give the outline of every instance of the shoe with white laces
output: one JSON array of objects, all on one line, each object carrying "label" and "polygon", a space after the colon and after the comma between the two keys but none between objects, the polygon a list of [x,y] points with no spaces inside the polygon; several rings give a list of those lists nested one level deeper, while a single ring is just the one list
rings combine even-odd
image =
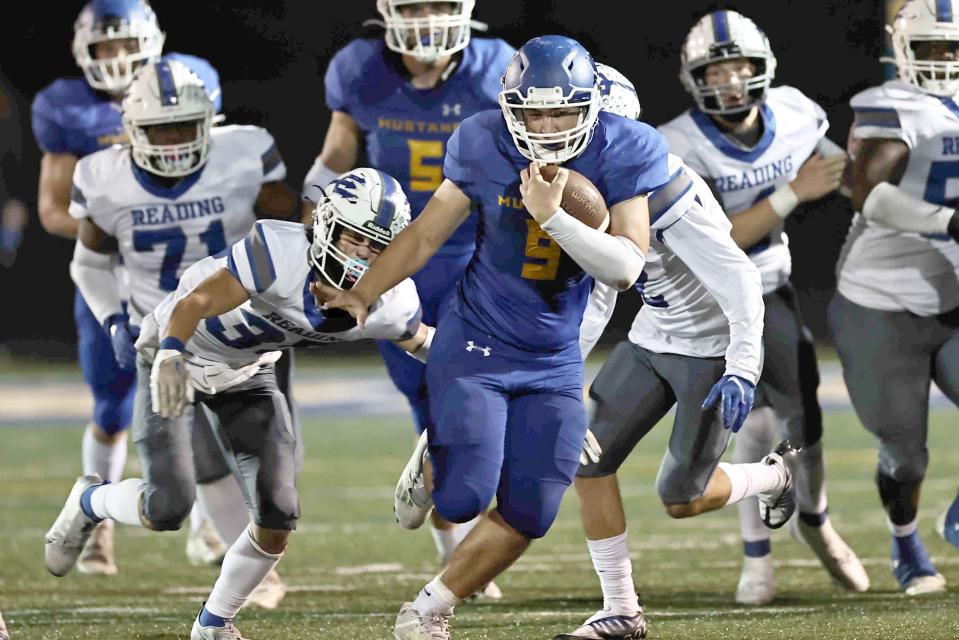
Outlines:
[{"label": "shoe with white laces", "polygon": [[735,602],[746,605],[758,606],[770,603],[775,598],[775,590],[773,564],[771,553],[760,557],[744,556],[741,574],[735,595]]},{"label": "shoe with white laces", "polygon": [[423,472],[424,463],[428,455],[428,447],[427,432],[423,431],[411,457],[403,471],[395,488],[394,501],[394,511],[397,521],[402,526],[407,529],[417,529],[424,523],[433,507],[431,492],[427,489]]},{"label": "shoe with white laces", "polygon": [[394,640],[451,640],[449,623],[453,613],[446,614],[436,613],[422,615],[412,607],[412,601],[403,604],[396,619],[393,634]]},{"label": "shoe with white laces", "polygon": [[105,519],[96,526],[83,548],[76,564],[76,569],[81,573],[111,576],[116,575],[118,571],[114,559],[114,529],[113,522]]},{"label": "shoe with white laces", "polygon": [[244,606],[254,606],[266,609],[276,609],[286,594],[287,588],[275,569],[268,574],[254,590],[247,600]]},{"label": "shoe with white laces", "polygon": [[789,519],[796,509],[795,496],[793,488],[792,473],[790,466],[795,460],[798,453],[797,449],[793,448],[788,440],[783,440],[774,451],[766,455],[762,462],[768,465],[774,465],[781,471],[783,478],[782,488],[769,492],[757,494],[760,516],[765,525],[772,530],[782,527]]},{"label": "shoe with white laces", "polygon": [[72,569],[97,523],[83,512],[80,500],[84,491],[90,487],[102,484],[102,479],[94,474],[77,478],[57,518],[45,535],[45,561],[48,572],[59,577],[63,576]]},{"label": "shoe with white laces", "polygon": [[790,532],[793,538],[809,547],[815,554],[834,582],[839,586],[852,592],[864,592],[869,589],[870,581],[867,572],[856,554],[833,528],[831,521],[828,517],[818,526],[807,523],[799,514],[790,521]]},{"label": "shoe with white laces", "polygon": [[224,626],[201,626],[198,616],[195,620],[191,631],[190,640],[243,640],[239,631],[231,621],[227,620]]},{"label": "shoe with white laces", "polygon": [[228,548],[208,520],[204,519],[195,531],[191,528],[186,543],[186,555],[191,565],[196,566],[217,566],[221,565]]},{"label": "shoe with white laces", "polygon": [[579,627],[568,633],[555,636],[553,640],[639,640],[646,637],[648,626],[644,611],[641,607],[638,613],[622,613],[607,609],[600,610],[588,619]]}]

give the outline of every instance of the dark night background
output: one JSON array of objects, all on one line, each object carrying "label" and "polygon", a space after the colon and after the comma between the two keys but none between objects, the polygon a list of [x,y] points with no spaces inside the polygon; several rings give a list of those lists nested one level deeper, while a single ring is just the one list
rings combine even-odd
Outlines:
[{"label": "dark night background", "polygon": [[[767,33],[779,63],[775,84],[795,85],[827,110],[831,125],[827,136],[844,147],[851,120],[848,100],[858,91],[882,81],[882,3],[869,1],[747,0],[736,2],[632,2],[625,0],[478,0],[474,18],[490,24],[490,34],[518,46],[531,37],[553,32],[579,39],[598,60],[618,68],[636,83],[643,106],[643,120],[658,126],[690,106],[691,100],[678,82],[679,48],[688,30],[702,14],[718,8],[735,9],[751,17]],[[378,29],[362,27],[364,19],[378,17],[374,1],[175,2],[156,0],[152,3],[167,37],[165,49],[207,57],[220,72],[227,122],[258,124],[275,136],[288,166],[288,182],[297,189],[320,147],[329,117],[324,101],[322,77],[330,57],[356,35],[380,35]],[[10,13],[0,28],[0,201],[6,192],[27,202],[31,216],[18,256],[12,267],[0,267],[3,307],[0,311],[0,345],[13,355],[63,359],[74,358],[73,287],[67,269],[74,243],[45,234],[34,212],[40,153],[30,129],[29,107],[34,95],[57,76],[80,75],[70,52],[72,24],[83,2],[19,3],[17,18]],[[834,266],[852,214],[846,200],[835,195],[796,213],[786,223],[794,260],[793,275],[808,324],[818,339],[829,342],[824,309],[835,287]],[[604,343],[623,337],[640,302],[630,293],[622,298]]]}]

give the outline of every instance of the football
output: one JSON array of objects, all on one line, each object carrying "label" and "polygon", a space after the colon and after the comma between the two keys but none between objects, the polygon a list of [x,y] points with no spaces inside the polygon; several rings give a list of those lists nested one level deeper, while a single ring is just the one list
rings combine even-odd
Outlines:
[{"label": "football", "polygon": [[[609,224],[609,213],[602,194],[588,178],[574,170],[568,168],[569,175],[562,197],[561,206],[567,213],[592,228],[605,231]],[[555,176],[559,167],[555,165],[547,165],[540,168],[540,172],[544,179],[551,182]]]}]

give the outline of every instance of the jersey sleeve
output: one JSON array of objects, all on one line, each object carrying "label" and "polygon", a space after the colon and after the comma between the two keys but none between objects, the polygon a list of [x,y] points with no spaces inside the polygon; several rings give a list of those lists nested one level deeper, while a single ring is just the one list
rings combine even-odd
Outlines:
[{"label": "jersey sleeve", "polygon": [[897,100],[883,87],[874,87],[854,96],[850,102],[854,115],[851,136],[857,139],[879,138],[903,140],[911,149],[916,143],[916,137],[908,125],[909,111],[904,108],[903,101]]},{"label": "jersey sleeve", "polygon": [[670,174],[670,178],[668,183],[650,195],[648,203],[650,228],[654,230],[667,228],[686,212],[698,196],[692,173],[677,156],[670,153],[668,159]]},{"label": "jersey sleeve", "polygon": [[695,151],[693,144],[689,137],[682,131],[677,121],[673,121],[659,127],[660,133],[666,138],[669,148],[670,153],[680,157],[686,166],[690,168],[700,176],[708,179],[710,175],[708,168]]},{"label": "jersey sleeve", "polygon": [[716,201],[710,197],[703,201],[697,201],[674,225],[657,235],[688,267],[710,293],[722,310],[729,324],[730,340],[726,353],[726,374],[739,376],[756,383],[760,372],[764,308],[761,279],[758,270],[745,253],[735,244],[730,235],[730,224]]},{"label": "jersey sleeve", "polygon": [[291,262],[297,258],[305,260],[305,255],[295,256],[296,251],[283,251],[283,240],[274,228],[266,221],[258,221],[245,237],[231,246],[227,255],[227,267],[252,298],[260,298],[279,307],[287,292],[282,290],[284,282],[289,283],[291,272],[296,268]]},{"label": "jersey sleeve", "polygon": [[348,90],[351,83],[352,68],[355,63],[350,54],[351,45],[347,45],[333,56],[329,64],[324,77],[324,83],[326,103],[329,111],[341,111],[347,113],[351,112],[350,96]]},{"label": "jersey sleeve", "polygon": [[253,146],[260,155],[262,166],[262,183],[278,181],[285,179],[286,175],[286,167],[273,136],[267,130],[260,128],[256,128],[253,135]]},{"label": "jersey sleeve", "polygon": [[93,181],[91,178],[90,163],[93,156],[88,156],[79,160],[75,166],[73,175],[69,206],[68,211],[71,217],[78,220],[89,217],[89,202],[88,197],[93,196]]},{"label": "jersey sleeve", "polygon": [[32,104],[31,115],[33,133],[39,147],[46,153],[69,153],[66,132],[61,125],[57,116],[56,108],[50,98],[48,90],[44,90],[37,94]]},{"label": "jersey sleeve", "polygon": [[377,339],[402,340],[413,337],[421,322],[422,316],[422,309],[415,285],[411,279],[405,279],[394,288],[383,294],[373,306],[362,331],[364,338]]},{"label": "jersey sleeve", "polygon": [[616,147],[625,144],[628,150],[628,156],[639,160],[624,163],[614,168],[611,174],[605,176],[607,206],[610,207],[639,195],[647,194],[666,185],[670,178],[668,159],[669,146],[664,136],[655,129],[643,123],[626,121],[631,124],[641,125],[640,128],[633,127],[629,130],[632,135],[619,137]]},{"label": "jersey sleeve", "polygon": [[452,182],[462,191],[466,194],[470,194],[476,180],[473,167],[469,160],[470,155],[466,153],[465,144],[468,138],[464,140],[464,136],[475,135],[472,118],[468,118],[455,130],[447,142],[446,153],[443,166],[443,176]]}]

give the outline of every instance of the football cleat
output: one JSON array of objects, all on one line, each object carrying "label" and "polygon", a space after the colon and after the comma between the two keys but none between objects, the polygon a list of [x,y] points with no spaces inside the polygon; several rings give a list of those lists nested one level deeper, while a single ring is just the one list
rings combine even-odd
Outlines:
[{"label": "football cleat", "polygon": [[254,590],[249,597],[244,605],[255,606],[266,609],[276,609],[283,599],[288,589],[275,569],[270,571],[267,575]]},{"label": "football cleat", "polygon": [[190,640],[243,640],[239,631],[230,620],[226,621],[225,625],[221,627],[217,626],[201,626],[198,616],[195,620],[191,631]]},{"label": "football cleat", "polygon": [[417,529],[424,523],[433,507],[432,495],[426,486],[423,470],[424,464],[428,456],[428,447],[427,432],[423,431],[411,457],[403,471],[396,486],[394,497],[394,512],[398,523],[406,529]]},{"label": "football cleat", "polygon": [[97,524],[81,510],[80,497],[87,488],[102,484],[102,480],[97,474],[78,477],[57,518],[45,536],[45,563],[49,572],[58,577],[66,575],[75,564],[84,546]]},{"label": "football cleat", "polygon": [[781,472],[784,480],[782,488],[769,492],[757,494],[760,516],[765,525],[772,530],[782,527],[794,513],[796,505],[792,479],[792,473],[789,466],[795,459],[798,453],[797,449],[793,448],[788,440],[783,440],[774,451],[764,457],[762,462],[768,465],[775,465]]},{"label": "football cleat", "polygon": [[810,525],[797,517],[790,520],[790,531],[795,540],[805,544],[813,551],[836,584],[845,589],[856,592],[864,592],[868,590],[870,582],[867,572],[856,554],[836,532],[828,518],[819,526]]},{"label": "football cleat", "polygon": [[618,614],[609,609],[600,610],[586,621],[583,625],[567,634],[556,635],[553,640],[639,640],[646,637],[648,626],[644,611],[641,607],[638,613]]},{"label": "football cleat", "polygon": [[740,604],[756,606],[768,604],[774,599],[775,593],[773,563],[771,553],[761,557],[744,556],[742,570],[735,594],[735,602]]},{"label": "football cleat", "polygon": [[942,513],[937,520],[936,525],[936,530],[942,538],[957,548],[959,548],[959,497],[957,497],[947,510]]},{"label": "football cleat", "polygon": [[0,640],[9,640],[9,633],[3,619],[2,614],[0,614]]},{"label": "football cleat", "polygon": [[86,574],[95,574],[111,576],[117,574],[117,569],[114,559],[113,547],[114,537],[114,529],[112,521],[106,520],[99,523],[94,529],[90,537],[85,544],[77,561],[76,567],[79,572]]},{"label": "football cleat", "polygon": [[191,565],[196,566],[220,566],[228,549],[209,521],[204,519],[196,530],[190,530],[186,544],[186,555]]},{"label": "football cleat", "polygon": [[929,559],[925,549],[917,533],[901,538],[893,537],[891,569],[893,573],[906,595],[912,596],[943,592],[946,590],[946,582],[944,577],[938,573]]},{"label": "football cleat", "polygon": [[450,640],[449,622],[453,613],[445,614],[434,613],[427,615],[422,615],[412,607],[413,603],[408,602],[403,604],[395,622],[393,636],[395,640]]}]

